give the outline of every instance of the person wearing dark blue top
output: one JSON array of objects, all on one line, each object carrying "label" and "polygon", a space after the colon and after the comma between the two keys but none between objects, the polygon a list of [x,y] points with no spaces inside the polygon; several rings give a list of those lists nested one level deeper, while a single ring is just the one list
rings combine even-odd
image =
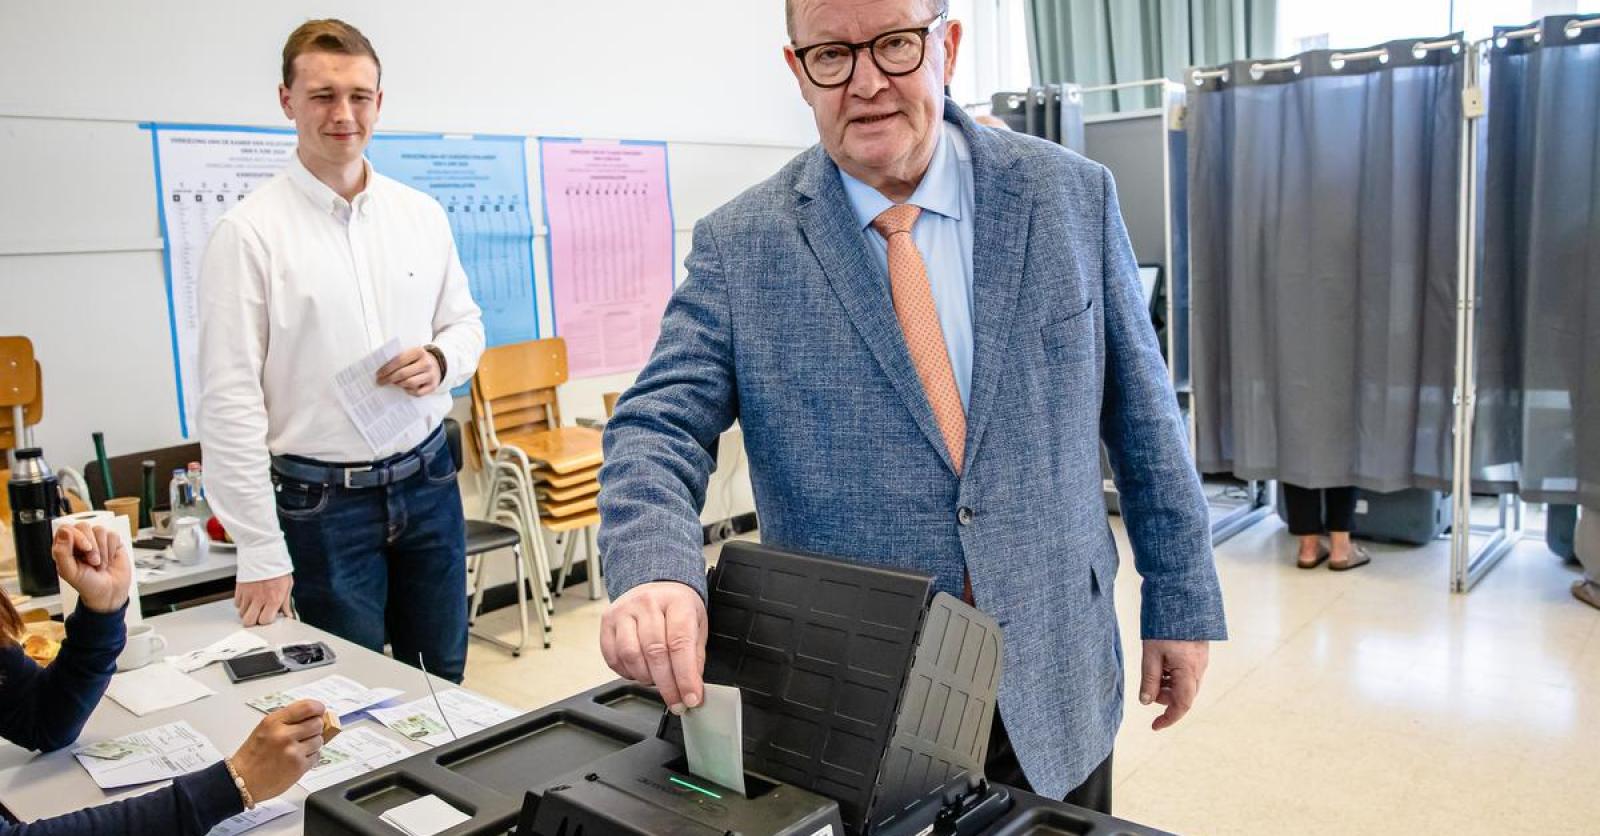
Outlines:
[{"label": "person wearing dark blue top", "polygon": [[[26,656],[17,641],[23,626],[11,601],[0,594],[0,738],[39,752],[52,752],[74,743],[106,689],[126,639],[124,617],[132,571],[131,560],[115,534],[84,524],[58,532],[52,553],[63,581],[79,591],[79,607],[66,619],[66,637],[54,662],[42,668]],[[0,819],[0,836],[47,836],[98,833],[202,834],[251,805],[283,793],[320,758],[323,706],[315,701],[302,700],[265,717],[233,757],[176,779],[170,786],[140,796],[31,823]]]}]

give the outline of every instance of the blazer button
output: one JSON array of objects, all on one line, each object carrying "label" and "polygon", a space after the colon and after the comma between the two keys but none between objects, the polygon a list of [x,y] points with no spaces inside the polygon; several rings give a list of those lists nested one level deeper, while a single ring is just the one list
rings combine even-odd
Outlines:
[{"label": "blazer button", "polygon": [[963,506],[958,509],[957,518],[959,524],[963,526],[970,525],[976,513],[971,508]]}]

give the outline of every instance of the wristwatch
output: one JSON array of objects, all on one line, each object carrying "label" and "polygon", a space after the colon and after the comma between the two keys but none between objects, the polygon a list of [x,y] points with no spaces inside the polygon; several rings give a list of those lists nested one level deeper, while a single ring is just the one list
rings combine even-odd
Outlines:
[{"label": "wristwatch", "polygon": [[448,365],[445,356],[441,349],[431,343],[424,346],[424,350],[433,356],[437,362],[439,367],[441,381],[446,377]]}]

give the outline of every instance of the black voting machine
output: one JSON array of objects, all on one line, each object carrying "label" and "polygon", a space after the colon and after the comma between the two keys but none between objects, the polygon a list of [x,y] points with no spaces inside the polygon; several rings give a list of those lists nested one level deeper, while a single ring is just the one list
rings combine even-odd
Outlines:
[{"label": "black voting machine", "polygon": [[748,543],[729,543],[709,576],[707,682],[736,686],[742,691],[746,796],[696,777],[686,767],[680,726],[652,689],[617,681],[313,794],[306,805],[306,834],[386,834],[394,831],[378,817],[395,806],[433,793],[472,818],[446,833],[593,836],[612,834],[895,836],[919,834],[1157,834],[1150,829],[983,781],[982,768],[1000,677],[1000,631],[991,618],[934,588],[928,575],[789,552]]}]

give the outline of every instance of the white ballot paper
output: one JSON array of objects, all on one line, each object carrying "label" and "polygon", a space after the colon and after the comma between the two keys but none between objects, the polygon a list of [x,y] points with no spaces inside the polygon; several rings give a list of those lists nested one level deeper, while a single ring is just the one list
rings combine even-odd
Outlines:
[{"label": "white ballot paper", "polygon": [[157,711],[180,705],[216,694],[213,690],[185,674],[165,661],[150,663],[143,668],[114,675],[105,694],[137,716],[144,716]]},{"label": "white ballot paper", "polygon": [[431,746],[440,745],[520,716],[520,712],[466,690],[456,689],[440,693],[437,703],[430,697],[418,699],[395,707],[374,709],[367,713],[403,737]]},{"label": "white ballot paper", "polygon": [[243,630],[238,630],[226,637],[206,647],[191,651],[182,655],[165,657],[166,662],[184,673],[190,673],[215,662],[222,661],[253,651],[268,648],[268,643],[258,636]]},{"label": "white ballot paper", "polygon": [[247,704],[267,714],[302,699],[310,699],[318,701],[341,718],[381,703],[403,693],[401,689],[370,689],[344,676],[332,675],[325,678],[252,699]]},{"label": "white ballot paper", "polygon": [[398,339],[391,339],[378,349],[335,375],[335,393],[346,413],[375,454],[423,418],[414,398],[397,385],[380,385],[376,382],[378,369],[401,352]]},{"label": "white ballot paper", "polygon": [[392,808],[381,815],[380,819],[410,836],[432,836],[459,824],[470,820],[470,816],[466,815],[435,795],[428,795]]},{"label": "white ballot paper", "polygon": [[742,795],[746,793],[743,765],[742,738],[742,704],[739,688],[705,683],[704,703],[690,710],[681,719],[689,770],[695,775],[734,790]]},{"label": "white ballot paper", "polygon": [[319,763],[303,776],[298,783],[310,793],[360,775],[409,756],[413,753],[398,743],[380,735],[371,728],[354,728],[343,732],[331,742],[323,746]]},{"label": "white ballot paper", "polygon": [[259,803],[256,806],[218,824],[208,832],[208,836],[235,836],[255,828],[267,822],[296,811],[295,805],[281,798],[277,798]]},{"label": "white ballot paper", "polygon": [[110,789],[170,779],[215,764],[224,757],[207,739],[186,722],[181,721],[142,732],[79,747],[73,750],[74,755],[100,788]]}]

